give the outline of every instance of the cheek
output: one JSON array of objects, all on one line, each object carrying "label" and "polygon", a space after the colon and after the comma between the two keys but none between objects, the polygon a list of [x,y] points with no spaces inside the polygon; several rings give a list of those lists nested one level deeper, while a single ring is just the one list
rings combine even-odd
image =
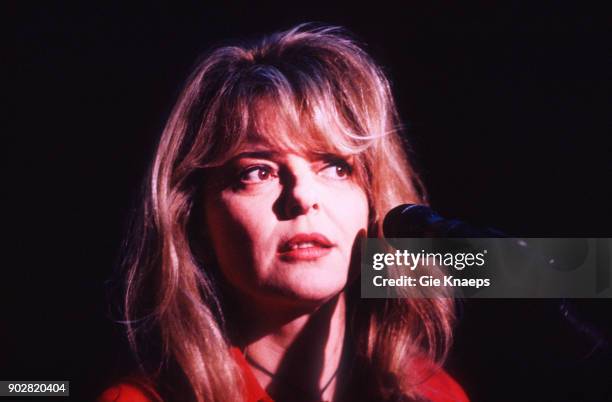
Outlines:
[{"label": "cheek", "polygon": [[354,187],[335,192],[335,196],[327,200],[330,210],[329,218],[338,236],[337,240],[340,242],[340,250],[342,257],[342,265],[348,264],[354,258],[355,252],[356,240],[358,236],[367,233],[369,218],[369,204],[367,196],[363,190],[359,187]]},{"label": "cheek", "polygon": [[338,197],[331,201],[337,217],[337,224],[344,229],[347,235],[354,236],[360,229],[367,229],[369,214],[369,205],[367,197],[364,191],[360,188],[351,188],[339,195]]},{"label": "cheek", "polygon": [[257,207],[260,203],[255,203],[248,199],[219,195],[221,196],[206,201],[206,223],[219,268],[227,279],[235,285],[242,287],[256,279],[254,270],[248,268],[261,265],[261,260],[265,260],[269,253],[265,245],[270,244],[268,240],[272,232],[271,222],[273,222],[272,217],[268,217],[263,209]]},{"label": "cheek", "polygon": [[364,191],[360,189],[356,196],[356,200],[349,206],[349,212],[353,217],[359,229],[366,228],[368,223],[369,217],[369,203],[366,195]]},{"label": "cheek", "polygon": [[239,277],[232,267],[237,267],[243,265],[236,259],[237,254],[232,251],[235,240],[232,239],[242,238],[241,244],[245,244],[248,239],[240,230],[234,219],[222,205],[215,201],[208,201],[206,207],[206,226],[208,230],[210,242],[209,247],[211,247],[217,263],[222,273],[230,282],[234,283]]}]

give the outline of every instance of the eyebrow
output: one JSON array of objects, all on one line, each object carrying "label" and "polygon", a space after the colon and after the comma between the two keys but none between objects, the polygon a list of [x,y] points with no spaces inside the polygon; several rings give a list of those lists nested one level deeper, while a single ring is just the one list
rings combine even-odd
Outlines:
[{"label": "eyebrow", "polygon": [[230,159],[234,160],[242,158],[262,158],[266,159],[269,158],[278,157],[281,153],[276,151],[268,150],[260,150],[256,151],[251,151],[243,152],[239,153]]},{"label": "eyebrow", "polygon": [[[269,159],[276,159],[280,158],[288,152],[286,151],[278,151],[267,149],[260,149],[262,150],[249,151],[241,152],[232,157],[229,161],[236,161],[242,158]],[[339,155],[332,153],[325,153],[323,154],[314,154],[310,156],[314,159],[325,158],[340,158],[349,159],[354,157],[354,155]]]}]

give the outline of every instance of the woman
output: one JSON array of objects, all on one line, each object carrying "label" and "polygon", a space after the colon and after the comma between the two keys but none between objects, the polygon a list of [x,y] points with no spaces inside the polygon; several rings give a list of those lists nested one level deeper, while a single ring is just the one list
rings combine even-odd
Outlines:
[{"label": "woman", "polygon": [[125,310],[129,340],[141,363],[136,379],[106,390],[100,400],[233,401],[350,401],[467,400],[460,387],[439,368],[448,350],[453,319],[453,302],[450,298],[369,300],[360,298],[358,276],[359,238],[382,236],[381,222],[386,211],[400,203],[425,203],[424,193],[402,147],[400,124],[387,78],[365,52],[337,28],[302,25],[249,44],[217,48],[199,63],[185,86],[164,130],[152,169],[141,221],[130,237]]}]

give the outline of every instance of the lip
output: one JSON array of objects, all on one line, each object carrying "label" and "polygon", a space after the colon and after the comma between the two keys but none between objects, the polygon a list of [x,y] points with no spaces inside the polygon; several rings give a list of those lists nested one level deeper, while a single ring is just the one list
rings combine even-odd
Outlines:
[{"label": "lip", "polygon": [[[325,236],[319,233],[300,233],[281,243],[278,249],[278,253],[281,259],[285,261],[311,261],[322,257],[330,253],[335,245]],[[300,243],[312,243],[312,245],[304,248],[291,248]]]}]

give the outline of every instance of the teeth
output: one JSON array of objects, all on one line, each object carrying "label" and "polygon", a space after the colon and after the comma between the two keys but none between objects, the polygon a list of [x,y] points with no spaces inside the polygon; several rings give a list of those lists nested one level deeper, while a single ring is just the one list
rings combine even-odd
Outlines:
[{"label": "teeth", "polygon": [[301,249],[310,247],[314,247],[316,245],[312,242],[304,242],[302,243],[292,244],[290,249],[293,250],[297,249]]}]

